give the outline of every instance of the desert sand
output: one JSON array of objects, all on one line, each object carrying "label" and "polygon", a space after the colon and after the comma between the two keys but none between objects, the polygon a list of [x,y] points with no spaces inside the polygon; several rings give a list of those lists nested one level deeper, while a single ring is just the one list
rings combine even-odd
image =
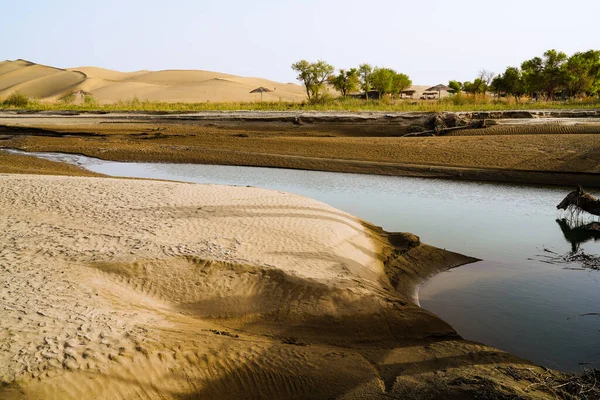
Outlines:
[{"label": "desert sand", "polygon": [[176,70],[121,72],[95,67],[82,67],[63,69],[38,64],[24,60],[6,61],[0,62],[0,99],[17,91],[42,101],[58,101],[69,95],[80,91],[91,94],[101,103],[114,103],[120,100],[130,100],[136,98],[142,100],[172,102],[243,102],[260,101],[260,94],[251,94],[250,91],[262,86],[273,91],[263,94],[263,101],[302,101],[305,97],[305,91],[302,86],[292,83],[282,83],[260,78],[243,77],[222,73],[198,70]]},{"label": "desert sand", "polygon": [[103,178],[1,174],[0,179],[0,317],[0,397],[4,399],[36,398],[49,399],[159,398],[163,399],[292,398],[423,398],[454,396],[521,396],[529,398],[548,398],[544,388],[519,378],[524,373],[550,374],[506,353],[461,339],[444,321],[415,305],[415,287],[430,275],[473,259],[422,244],[413,234],[388,234],[350,215],[319,202],[291,194],[256,188]]}]

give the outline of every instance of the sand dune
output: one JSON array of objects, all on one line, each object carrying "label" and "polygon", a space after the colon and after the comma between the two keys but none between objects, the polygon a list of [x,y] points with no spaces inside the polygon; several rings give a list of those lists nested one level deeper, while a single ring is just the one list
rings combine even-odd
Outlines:
[{"label": "sand dune", "polygon": [[165,84],[177,84],[196,83],[209,80],[221,78],[222,79],[235,78],[235,76],[233,75],[208,71],[196,70],[165,70],[161,71],[150,71],[144,74],[141,74],[131,79],[148,83]]},{"label": "sand dune", "polygon": [[145,74],[151,71],[144,70],[132,72],[123,72],[102,68],[90,66],[83,66],[85,67],[69,68],[67,70],[74,71],[79,71],[85,73],[88,77],[93,78],[99,78],[104,80],[113,81],[121,81],[133,78],[139,75]]},{"label": "sand dune", "polygon": [[[243,398],[407,398],[433,398],[445,394],[467,399],[472,390],[504,391],[525,396],[526,383],[510,382],[497,364],[532,366],[503,352],[460,339],[448,325],[435,316],[411,303],[410,272],[389,275],[384,264],[385,237],[350,215],[319,202],[291,194],[255,188],[112,179],[0,174],[0,299],[0,396],[4,399],[37,398],[75,399],[130,398],[182,399]],[[418,244],[413,237],[401,235],[407,254],[396,259],[399,264],[421,261],[426,272],[439,258],[446,263],[467,258]],[[475,388],[463,377],[477,375]]]},{"label": "sand dune", "polygon": [[23,60],[0,62],[0,100],[17,91],[43,101],[56,101],[80,90],[90,93],[102,103],[109,103],[136,98],[143,100],[173,102],[251,102],[260,100],[260,94],[249,94],[250,91],[260,86],[269,87],[273,92],[263,94],[263,101],[302,101],[305,96],[303,87],[293,84],[285,84],[259,78],[243,77],[222,73],[198,70],[176,70],[121,72],[91,66],[63,69],[40,65]]},{"label": "sand dune", "polygon": [[19,60],[13,63],[7,63],[0,65],[0,97],[5,97],[14,92],[19,92],[24,93],[32,97],[51,100],[77,90],[77,85],[85,81],[86,75],[80,72],[68,71],[50,67],[34,64]]},{"label": "sand dune", "polygon": [[29,64],[33,64],[22,60],[12,61],[7,60],[5,61],[0,62],[0,75],[3,74],[19,69]]},{"label": "sand dune", "polygon": [[[75,72],[61,71],[60,72],[35,79],[31,79],[25,82],[12,86],[10,89],[18,92],[25,93],[34,98],[42,99],[42,98],[55,100],[66,95],[70,94],[73,90],[78,89],[77,85],[83,83],[87,77],[84,74]],[[61,88],[61,92],[57,92],[57,88]]]}]

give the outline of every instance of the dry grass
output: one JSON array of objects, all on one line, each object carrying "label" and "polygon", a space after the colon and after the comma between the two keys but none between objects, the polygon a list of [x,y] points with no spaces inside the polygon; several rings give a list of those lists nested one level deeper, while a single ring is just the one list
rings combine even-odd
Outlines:
[{"label": "dry grass", "polygon": [[[124,100],[111,104],[100,104],[95,101],[89,101],[85,104],[77,105],[66,102],[50,103],[41,102],[30,99],[26,105],[19,105],[19,109],[43,111],[51,110],[55,111],[62,110],[117,112],[145,111],[150,112],[181,112],[238,110],[269,111],[346,111],[350,112],[363,111],[425,111],[430,112],[453,111],[480,111],[541,109],[600,108],[600,99],[592,98],[581,100],[557,101],[550,102],[542,101],[522,101],[517,103],[511,98],[475,97],[463,94],[458,96],[452,96],[438,100],[421,100],[403,99],[392,102],[389,98],[368,101],[351,98],[339,98],[321,102],[230,102],[174,103],[143,100],[137,99]],[[0,104],[0,108],[12,109],[16,108],[8,104]]]}]

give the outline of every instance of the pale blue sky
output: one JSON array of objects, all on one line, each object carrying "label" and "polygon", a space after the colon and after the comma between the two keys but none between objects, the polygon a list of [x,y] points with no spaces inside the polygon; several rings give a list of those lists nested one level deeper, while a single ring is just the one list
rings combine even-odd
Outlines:
[{"label": "pale blue sky", "polygon": [[290,65],[300,59],[324,59],[338,68],[348,68],[364,62],[389,67],[408,74],[416,85],[446,83],[449,79],[470,80],[483,68],[497,72],[554,48],[570,53],[600,47],[599,15],[600,0],[510,0],[496,1],[474,0],[425,0],[417,1],[385,0],[314,0],[294,1],[290,0],[222,1],[154,0],[31,1],[0,0],[0,60],[21,58],[58,67],[71,67],[91,65],[124,71],[144,69],[203,69],[248,76],[257,76],[284,82],[296,80]]}]

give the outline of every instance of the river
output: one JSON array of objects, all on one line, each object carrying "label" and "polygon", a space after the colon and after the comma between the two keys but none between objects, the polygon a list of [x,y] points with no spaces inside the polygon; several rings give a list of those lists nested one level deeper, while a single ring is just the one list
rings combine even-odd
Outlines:
[{"label": "river", "polygon": [[579,373],[584,365],[600,367],[600,272],[582,269],[576,264],[560,265],[545,263],[548,257],[578,249],[590,254],[600,254],[600,237],[571,232],[561,219],[569,215],[556,211],[556,206],[572,188],[517,185],[323,172],[249,167],[156,163],[127,163],[106,161],[75,155],[36,153],[39,157],[76,164],[92,171],[114,176],[163,179],[190,182],[264,187],[299,194],[322,201],[382,227],[388,231],[407,231],[417,234],[423,242],[485,260],[437,275],[422,286],[419,294],[421,306],[435,313],[451,324],[464,338],[485,343],[551,368]]}]

